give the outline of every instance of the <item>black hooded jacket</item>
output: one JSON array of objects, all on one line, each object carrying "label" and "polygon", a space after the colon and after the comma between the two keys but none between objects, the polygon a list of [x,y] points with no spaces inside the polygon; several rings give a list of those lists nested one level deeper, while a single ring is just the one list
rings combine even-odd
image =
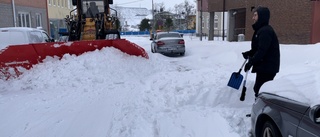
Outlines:
[{"label": "black hooded jacket", "polygon": [[255,73],[255,72],[260,73],[267,73],[274,74],[279,72],[280,64],[280,55],[279,42],[276,34],[271,26],[269,25],[270,13],[269,9],[265,7],[260,7],[256,10],[258,14],[258,21],[254,24],[252,26],[254,30],[254,33],[252,39],[251,46],[251,50],[246,53],[250,56],[249,62],[247,62],[253,64],[252,72]]}]

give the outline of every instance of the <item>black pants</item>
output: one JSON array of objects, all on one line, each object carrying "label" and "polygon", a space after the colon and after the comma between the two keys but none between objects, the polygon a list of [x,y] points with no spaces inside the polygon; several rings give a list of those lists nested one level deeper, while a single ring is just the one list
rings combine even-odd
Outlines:
[{"label": "black pants", "polygon": [[261,87],[265,82],[273,80],[276,75],[277,74],[263,73],[256,73],[256,78],[254,86],[253,90],[254,89],[255,95],[256,97],[259,93],[259,91]]}]

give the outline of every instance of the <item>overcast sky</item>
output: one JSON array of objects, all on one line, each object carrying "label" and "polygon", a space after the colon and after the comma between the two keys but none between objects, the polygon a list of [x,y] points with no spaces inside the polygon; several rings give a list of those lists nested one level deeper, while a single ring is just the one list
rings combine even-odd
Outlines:
[{"label": "overcast sky", "polygon": [[[114,5],[116,5],[126,7],[144,7],[148,9],[152,9],[152,0],[120,0],[122,1],[118,0],[119,1],[115,0],[114,1]],[[174,5],[183,3],[185,0],[153,0],[154,3],[162,3],[162,2],[164,3],[166,8],[173,8],[174,6]],[[196,5],[194,1],[195,0],[186,0],[193,4]]]}]

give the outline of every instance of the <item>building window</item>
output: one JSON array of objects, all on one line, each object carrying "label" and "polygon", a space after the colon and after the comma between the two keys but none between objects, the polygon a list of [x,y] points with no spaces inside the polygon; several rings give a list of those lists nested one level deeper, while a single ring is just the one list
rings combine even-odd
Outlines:
[{"label": "building window", "polygon": [[56,0],[53,0],[53,5],[56,6]]},{"label": "building window", "polygon": [[68,0],[68,5],[69,9],[72,9],[72,1],[70,0]]},{"label": "building window", "polygon": [[57,6],[60,7],[60,0],[57,0]]},{"label": "building window", "polygon": [[42,17],[40,13],[36,13],[36,27],[42,27],[42,21],[41,23]]},{"label": "building window", "polygon": [[48,0],[48,4],[51,5],[52,4],[52,0]]},{"label": "building window", "polygon": [[24,12],[19,12],[18,15],[18,23],[19,27],[31,27],[31,24],[30,13]]},{"label": "building window", "polygon": [[63,0],[61,0],[61,7],[65,7],[65,1]]},{"label": "building window", "polygon": [[217,15],[215,15],[214,20],[214,29],[218,29],[218,23],[219,19]]}]

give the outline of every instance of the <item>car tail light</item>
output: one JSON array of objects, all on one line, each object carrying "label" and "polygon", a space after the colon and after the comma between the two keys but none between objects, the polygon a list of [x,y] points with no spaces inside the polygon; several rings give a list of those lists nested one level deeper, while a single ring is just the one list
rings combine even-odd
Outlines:
[{"label": "car tail light", "polygon": [[165,43],[161,41],[158,41],[157,44],[159,46],[165,45]]},{"label": "car tail light", "polygon": [[184,40],[181,40],[177,43],[180,44],[185,44]]}]

